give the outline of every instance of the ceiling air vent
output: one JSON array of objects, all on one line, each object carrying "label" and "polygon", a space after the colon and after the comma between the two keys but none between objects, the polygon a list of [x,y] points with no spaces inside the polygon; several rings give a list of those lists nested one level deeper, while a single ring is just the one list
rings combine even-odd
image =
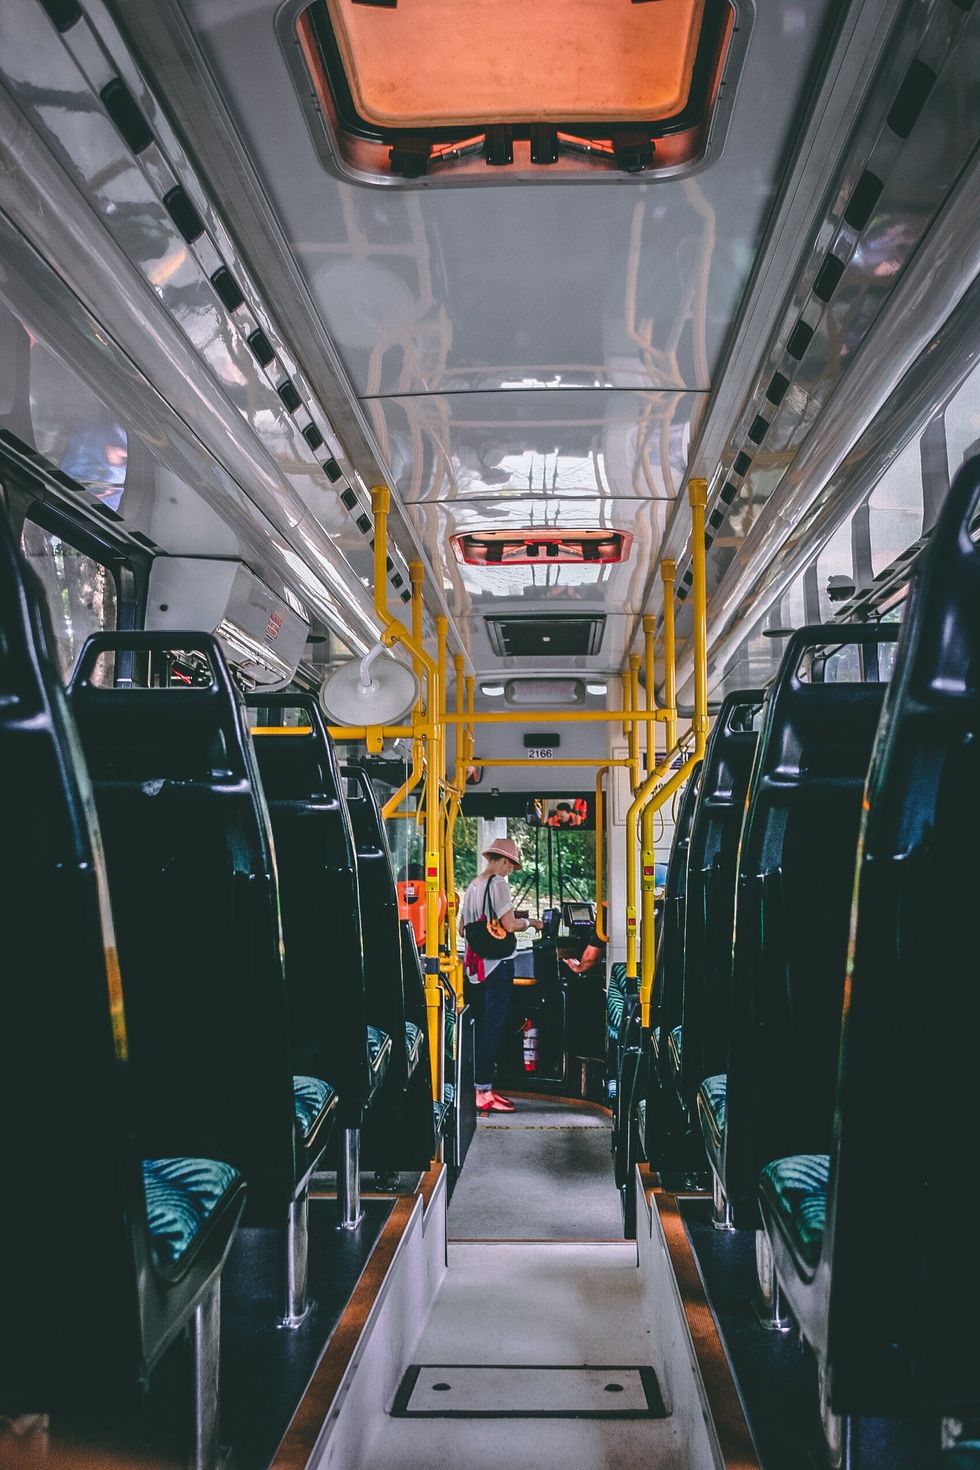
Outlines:
[{"label": "ceiling air vent", "polygon": [[531,616],[530,615],[487,617],[485,621],[493,649],[501,657],[559,657],[595,655],[600,650],[606,615],[561,615]]},{"label": "ceiling air vent", "polygon": [[568,531],[553,529],[493,530],[457,535],[451,539],[458,560],[468,565],[495,566],[574,564],[610,564],[623,561],[628,555],[632,544],[632,536],[628,533],[610,529],[593,529]]}]

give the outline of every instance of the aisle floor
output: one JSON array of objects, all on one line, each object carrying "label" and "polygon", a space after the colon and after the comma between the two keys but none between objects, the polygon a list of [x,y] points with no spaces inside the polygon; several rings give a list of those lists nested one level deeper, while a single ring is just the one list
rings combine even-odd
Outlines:
[{"label": "aisle floor", "polygon": [[[622,1239],[618,1198],[612,1179],[608,1118],[596,1110],[535,1101],[514,1114],[482,1120],[449,1211],[449,1269],[412,1359],[418,1365],[596,1366],[605,1368],[652,1367],[662,1383],[642,1307],[635,1244]],[[680,1470],[685,1463],[677,1431],[670,1417],[452,1417],[450,1389],[430,1397],[436,1417],[386,1417],[363,1470],[497,1470],[510,1465],[550,1470]],[[515,1375],[515,1411],[522,1386]],[[452,1380],[450,1370],[427,1378]]]},{"label": "aisle floor", "polygon": [[612,1174],[611,1119],[594,1104],[571,1105],[548,1099],[515,1098],[517,1111],[478,1119],[477,1131],[450,1205],[448,1227],[450,1239],[623,1240],[621,1209]]}]

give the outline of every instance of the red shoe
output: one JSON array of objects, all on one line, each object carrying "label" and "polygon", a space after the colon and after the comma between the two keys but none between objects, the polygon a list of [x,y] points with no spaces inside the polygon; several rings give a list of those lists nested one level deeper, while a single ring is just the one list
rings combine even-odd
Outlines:
[{"label": "red shoe", "polygon": [[486,1102],[477,1104],[476,1110],[479,1114],[502,1113],[512,1113],[516,1111],[514,1104],[510,1100],[500,1097],[491,1091]]}]

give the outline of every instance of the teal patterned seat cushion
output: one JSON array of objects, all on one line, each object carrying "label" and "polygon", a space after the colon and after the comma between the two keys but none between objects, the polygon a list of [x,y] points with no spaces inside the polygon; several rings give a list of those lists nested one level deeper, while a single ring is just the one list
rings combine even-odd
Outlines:
[{"label": "teal patterned seat cushion", "polygon": [[142,1168],[148,1227],[155,1256],[161,1266],[171,1268],[178,1265],[204,1224],[241,1177],[238,1171],[224,1162],[198,1158],[163,1158],[142,1161]]},{"label": "teal patterned seat cushion", "polygon": [[646,1099],[642,1098],[638,1103],[637,1114],[637,1121],[639,1137],[644,1147],[646,1146]]},{"label": "teal patterned seat cushion", "polygon": [[617,1040],[624,1012],[626,999],[626,964],[618,962],[611,966],[607,995],[607,1011],[608,1031],[610,1039]]},{"label": "teal patterned seat cushion", "polygon": [[683,1053],[683,1027],[679,1024],[670,1031],[668,1039],[668,1046],[671,1062],[676,1072],[681,1072]]},{"label": "teal patterned seat cushion", "polygon": [[410,1071],[417,1061],[422,1040],[422,1030],[414,1023],[406,1020],[405,1027],[405,1040],[407,1057]]},{"label": "teal patterned seat cushion", "polygon": [[761,1195],[798,1258],[809,1267],[814,1268],[819,1261],[826,1221],[826,1211],[830,1166],[829,1154],[806,1154],[787,1157],[768,1163],[763,1170],[760,1181]]},{"label": "teal patterned seat cushion", "polygon": [[293,1080],[295,1120],[301,1137],[305,1139],[309,1136],[322,1111],[327,1107],[334,1095],[334,1088],[329,1084],[317,1078],[309,1076],[294,1076]]},{"label": "teal patterned seat cushion", "polygon": [[943,1454],[941,1460],[942,1470],[980,1470],[980,1440],[962,1441]]},{"label": "teal patterned seat cushion", "polygon": [[444,1085],[443,1096],[445,1104],[451,1105],[455,1102],[456,1092],[454,1081],[446,1081]]},{"label": "teal patterned seat cushion", "polygon": [[705,1142],[709,1149],[717,1153],[721,1146],[725,1129],[727,1109],[727,1074],[719,1074],[705,1079],[700,1085],[697,1095],[697,1109]]},{"label": "teal patterned seat cushion", "polygon": [[654,1057],[659,1057],[661,1032],[661,1026],[654,1027],[651,1033],[652,1049]]},{"label": "teal patterned seat cushion", "polygon": [[455,1059],[455,1049],[457,1022],[456,1014],[451,1004],[446,1006],[445,1015],[445,1047],[446,1057]]}]

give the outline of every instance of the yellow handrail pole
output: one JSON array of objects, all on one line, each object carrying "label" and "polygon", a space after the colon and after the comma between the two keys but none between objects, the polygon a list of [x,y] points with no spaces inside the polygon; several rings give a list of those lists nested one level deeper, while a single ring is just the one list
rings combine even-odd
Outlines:
[{"label": "yellow handrail pole", "polygon": [[[655,961],[655,920],[654,913],[656,869],[652,808],[649,804],[642,809],[640,843],[641,855],[640,967],[639,972],[641,994],[645,986],[652,990]],[[655,619],[651,616],[644,616],[643,620],[646,699],[647,710],[653,709],[655,704],[654,682],[655,678],[654,657],[654,641]],[[654,725],[648,724],[646,728],[647,773],[652,772],[656,766]]]},{"label": "yellow handrail pole", "polygon": [[632,712],[632,687],[628,670],[624,670],[621,674],[623,718],[622,729],[623,738],[628,738],[632,727],[625,716]]},{"label": "yellow handrail pole", "polygon": [[[446,711],[445,722],[450,725],[465,724],[522,724],[587,723],[594,724],[598,723],[621,722],[625,733],[632,722],[642,724],[653,721],[667,722],[669,713],[665,708],[658,708],[651,711],[639,709],[598,710],[539,710],[479,711],[471,710],[461,714]],[[628,690],[629,684],[629,672],[621,676]]]},{"label": "yellow handrail pole", "polygon": [[[671,559],[663,559],[660,567],[663,590],[664,664],[664,694],[668,715],[666,726],[666,750],[671,753],[677,742],[675,612],[674,590],[677,564]],[[692,505],[692,519],[695,512]]]},{"label": "yellow handrail pole", "polygon": [[[634,722],[629,727],[629,752],[631,764],[631,790],[635,791],[640,783],[640,726]],[[630,706],[634,711],[640,709],[639,686],[639,678],[640,656],[632,653],[629,658]],[[647,725],[648,739],[651,725]]]},{"label": "yellow handrail pole", "polygon": [[[570,767],[593,768],[600,766],[604,769],[608,767],[617,767],[632,768],[632,760],[628,757],[616,758],[604,757],[586,758],[559,757],[548,762],[550,768]],[[540,770],[542,762],[533,758],[474,758],[468,763],[476,767],[534,767]]]},{"label": "yellow handrail pole", "polygon": [[327,730],[332,739],[342,742],[353,742],[367,739],[369,729],[372,732],[380,730],[385,739],[408,738],[414,736],[417,732],[414,726],[386,726],[382,727],[346,726],[329,725]]},{"label": "yellow handrail pole", "polygon": [[[466,732],[465,727],[457,727],[456,731],[454,783],[458,791],[462,792],[465,780],[465,766],[464,761]],[[464,664],[463,655],[457,653],[454,657],[455,685],[455,698],[456,714],[464,713],[465,687]]]},{"label": "yellow handrail pole", "polygon": [[604,880],[603,867],[604,838],[603,779],[609,769],[608,763],[601,766],[596,772],[594,812],[595,829],[596,919],[595,929],[598,940],[602,943],[608,943],[608,936],[604,929],[603,920],[603,884]]},{"label": "yellow handrail pole", "polygon": [[413,738],[412,745],[412,764],[408,777],[404,783],[382,807],[382,817],[386,820],[396,816],[401,803],[417,786],[422,776],[422,766],[420,754],[421,748],[421,741]]},{"label": "yellow handrail pole", "polygon": [[434,676],[430,682],[431,705],[429,715],[433,727],[427,789],[426,836],[426,945],[425,974],[429,1043],[433,1077],[433,1098],[440,1103],[444,1094],[445,1040],[444,1014],[445,996],[440,982],[442,937],[439,913],[439,894],[445,869],[445,819],[442,790],[445,779],[445,675],[448,620],[441,615],[436,617],[437,655]]},{"label": "yellow handrail pole", "polygon": [[387,526],[391,494],[387,487],[378,485],[371,488],[372,507],[375,519],[374,559],[374,587],[375,609],[383,628],[381,641],[389,646],[400,641],[427,673],[426,741],[427,771],[425,794],[425,848],[426,922],[425,986],[433,1098],[441,1103],[444,1089],[443,994],[439,979],[438,895],[440,879],[441,798],[439,780],[438,748],[441,701],[437,663],[429,656],[421,642],[407,632],[402,623],[389,612],[387,605]]},{"label": "yellow handrail pole", "polygon": [[[382,808],[382,817],[387,819],[395,814],[401,803],[418,785],[422,775],[422,745],[420,736],[413,736],[412,747],[412,767],[407,780]],[[416,645],[421,645],[423,637],[422,620],[422,588],[424,569],[421,562],[414,560],[409,562],[409,570],[412,600],[412,636]],[[413,669],[419,681],[419,696],[412,714],[413,726],[421,727],[423,720],[423,668],[417,655],[413,650],[412,657]]]},{"label": "yellow handrail pole", "polygon": [[[689,777],[694,767],[703,756],[708,724],[707,693],[706,591],[704,529],[707,483],[698,477],[689,482],[688,493],[692,519],[691,543],[692,551],[692,604],[695,677],[694,747],[691,754],[654,797],[654,789],[663,776],[673,755],[672,747],[668,746],[663,766],[650,773],[627,812],[626,852],[627,910],[632,896],[635,915],[637,824],[639,812],[650,803],[653,812],[660,809]],[[653,972],[640,992],[641,1022],[644,1029],[649,1029]],[[633,970],[629,968],[629,930],[627,936],[627,976],[636,979],[636,957],[635,932],[633,943]],[[669,626],[665,615],[665,637],[673,641],[672,604]],[[669,657],[665,680],[665,694],[668,690],[668,677],[674,682]],[[672,702],[670,708],[671,716],[676,721],[676,710]],[[675,697],[675,690],[671,687],[670,694]]]},{"label": "yellow handrail pole", "polygon": [[[655,687],[654,638],[656,622],[654,617],[648,615],[643,617],[642,622],[644,637],[644,677],[646,698],[646,711],[651,712],[656,709]],[[656,742],[654,725],[648,722],[646,726],[646,767],[647,773],[653,770],[656,760]]]},{"label": "yellow handrail pole", "polygon": [[[464,759],[467,734],[465,726],[456,726],[454,787],[448,807],[445,830],[447,923],[447,941],[450,963],[449,969],[457,1008],[459,1010],[462,986],[456,939],[457,911],[456,901],[454,835],[465,779]],[[463,655],[457,653],[454,657],[456,712],[463,712],[465,691]]]},{"label": "yellow handrail pole", "polygon": [[[473,720],[475,709],[475,677],[467,676],[465,681],[466,699],[466,710],[468,718],[466,729],[467,738],[466,755],[466,764],[471,763],[475,750],[475,731]],[[464,787],[465,785],[465,772],[464,774]]]}]

